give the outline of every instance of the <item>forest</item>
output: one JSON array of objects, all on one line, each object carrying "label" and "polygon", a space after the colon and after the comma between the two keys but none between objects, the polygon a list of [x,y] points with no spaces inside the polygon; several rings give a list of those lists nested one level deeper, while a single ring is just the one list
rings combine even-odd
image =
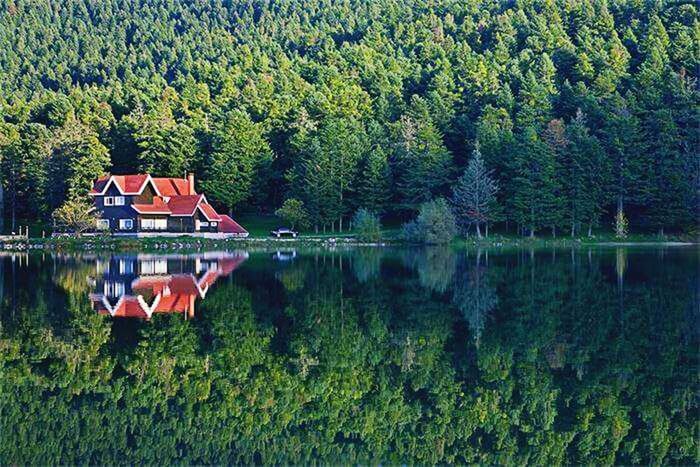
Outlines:
[{"label": "forest", "polygon": [[470,173],[488,177],[489,197],[476,221],[513,234],[584,235],[596,229],[611,231],[616,220],[628,222],[631,232],[695,232],[700,211],[700,174],[697,72],[700,53],[700,23],[694,2],[625,0],[480,0],[262,0],[258,1],[96,0],[46,1],[0,0],[0,166],[7,231],[21,223],[47,219],[66,201],[84,199],[93,179],[104,173],[149,172],[163,177],[195,172],[199,187],[219,209],[232,212],[271,213],[290,200],[308,216],[310,227],[344,230],[353,214],[361,207],[386,219],[410,220],[422,203],[443,198],[453,204],[470,191]]}]

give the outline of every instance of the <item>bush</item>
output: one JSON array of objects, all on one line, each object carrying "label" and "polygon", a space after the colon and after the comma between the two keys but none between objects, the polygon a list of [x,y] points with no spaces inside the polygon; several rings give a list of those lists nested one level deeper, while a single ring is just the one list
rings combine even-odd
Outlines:
[{"label": "bush", "polygon": [[405,240],[413,242],[431,244],[441,244],[448,243],[455,237],[457,230],[455,219],[453,213],[445,199],[439,198],[439,199],[424,203],[420,206],[419,213],[416,219],[405,224],[402,229],[402,236]]},{"label": "bush", "polygon": [[309,227],[309,216],[302,201],[294,198],[291,198],[284,201],[283,205],[275,211],[275,215],[280,218],[285,222],[290,223],[289,228],[297,228],[303,230]]},{"label": "bush", "polygon": [[378,216],[367,209],[361,208],[355,214],[352,219],[352,227],[358,240],[369,242],[375,242],[381,240],[381,223]]},{"label": "bush", "polygon": [[99,216],[91,204],[85,201],[74,200],[70,200],[65,202],[62,206],[54,211],[52,215],[55,222],[56,227],[75,233],[78,237],[84,232],[95,229]]}]

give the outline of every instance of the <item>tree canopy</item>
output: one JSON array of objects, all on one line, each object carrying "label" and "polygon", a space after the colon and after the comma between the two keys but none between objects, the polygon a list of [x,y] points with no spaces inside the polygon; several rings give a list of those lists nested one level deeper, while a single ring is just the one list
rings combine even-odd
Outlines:
[{"label": "tree canopy", "polygon": [[[0,145],[6,217],[45,218],[68,197],[84,192],[86,181],[102,173],[149,171],[161,176],[181,176],[189,170],[206,182],[213,202],[224,209],[275,211],[288,197],[303,200],[314,226],[344,228],[353,212],[363,207],[388,216],[412,217],[421,203],[450,195],[478,140],[487,170],[494,170],[504,227],[516,225],[523,233],[564,230],[576,232],[611,223],[618,210],[624,210],[633,230],[674,231],[691,228],[698,213],[698,49],[700,25],[697,6],[689,2],[527,0],[522,2],[393,0],[192,2],[173,0],[35,2],[1,0],[0,5],[0,127]],[[551,136],[557,125],[567,145],[557,146]],[[56,183],[57,169],[68,175]]]}]

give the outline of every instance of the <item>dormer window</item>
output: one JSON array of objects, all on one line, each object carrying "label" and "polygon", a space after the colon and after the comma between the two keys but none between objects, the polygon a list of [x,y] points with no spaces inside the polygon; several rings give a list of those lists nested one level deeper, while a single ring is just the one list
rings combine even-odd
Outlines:
[{"label": "dormer window", "polygon": [[105,206],[110,206],[114,205],[114,197],[110,196],[106,196],[103,201]]},{"label": "dormer window", "polygon": [[123,206],[125,203],[125,197],[123,196],[115,196],[114,199],[114,205],[117,206]]}]

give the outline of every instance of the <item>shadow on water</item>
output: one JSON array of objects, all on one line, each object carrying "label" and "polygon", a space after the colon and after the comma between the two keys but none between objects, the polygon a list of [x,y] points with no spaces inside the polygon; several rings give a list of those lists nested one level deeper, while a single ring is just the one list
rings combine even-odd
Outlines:
[{"label": "shadow on water", "polygon": [[698,250],[694,248],[643,249],[623,248],[495,251],[439,248],[340,248],[333,250],[257,250],[179,255],[128,254],[96,255],[3,255],[0,259],[0,388],[6,397],[0,399],[0,463],[142,463],[147,462],[228,463],[376,462],[465,463],[694,463],[697,459]]}]

